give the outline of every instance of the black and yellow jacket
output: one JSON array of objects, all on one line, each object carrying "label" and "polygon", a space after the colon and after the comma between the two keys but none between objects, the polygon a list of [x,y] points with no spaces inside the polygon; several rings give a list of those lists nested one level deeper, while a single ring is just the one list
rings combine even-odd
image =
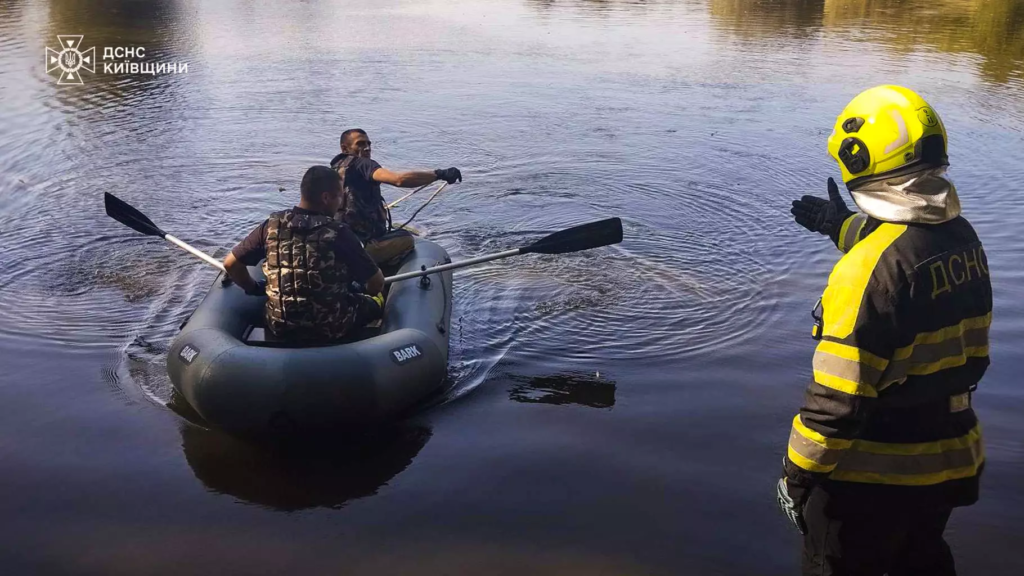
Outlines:
[{"label": "black and yellow jacket", "polygon": [[988,335],[992,309],[991,285],[985,252],[972,226],[961,216],[937,225],[885,223],[861,213],[848,218],[833,239],[845,254],[833,269],[821,301],[823,322],[820,341],[813,356],[813,382],[809,385],[802,409],[794,419],[784,468],[789,483],[805,486],[823,483],[827,490],[919,497],[961,506],[976,500],[984,454],[979,424],[969,398],[990,363]]}]

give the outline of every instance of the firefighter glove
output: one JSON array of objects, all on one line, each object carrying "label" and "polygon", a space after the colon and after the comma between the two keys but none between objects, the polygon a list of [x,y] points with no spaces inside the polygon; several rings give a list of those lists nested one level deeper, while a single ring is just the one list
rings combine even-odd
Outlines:
[{"label": "firefighter glove", "polygon": [[791,211],[797,223],[811,231],[827,235],[837,233],[843,222],[854,213],[848,208],[843,199],[834,180],[830,177],[828,181],[828,200],[807,195],[798,200],[793,200]]},{"label": "firefighter glove", "polygon": [[803,509],[810,491],[806,488],[794,485],[789,485],[786,478],[782,478],[778,481],[777,488],[777,502],[781,511],[786,515],[790,522],[794,525],[801,535],[806,534],[807,530],[803,515]]}]

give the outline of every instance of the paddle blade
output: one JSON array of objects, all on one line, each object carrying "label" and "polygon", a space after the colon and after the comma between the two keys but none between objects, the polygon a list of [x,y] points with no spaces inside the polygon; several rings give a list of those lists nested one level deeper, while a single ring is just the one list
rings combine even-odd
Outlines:
[{"label": "paddle blade", "polygon": [[622,225],[620,218],[612,218],[577,226],[554,233],[526,247],[520,249],[520,253],[532,253],[555,254],[567,253],[585,250],[618,243],[622,241],[623,237]]},{"label": "paddle blade", "polygon": [[164,238],[167,234],[154,224],[150,219],[133,207],[109,193],[105,193],[104,198],[105,209],[107,215],[121,223],[143,234]]}]

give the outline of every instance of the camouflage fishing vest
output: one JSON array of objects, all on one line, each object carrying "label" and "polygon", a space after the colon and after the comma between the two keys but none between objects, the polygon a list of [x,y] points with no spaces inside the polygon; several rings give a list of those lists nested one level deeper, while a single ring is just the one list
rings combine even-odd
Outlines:
[{"label": "camouflage fishing vest", "polygon": [[265,312],[267,328],[277,337],[293,341],[323,342],[342,338],[353,322],[355,310],[349,290],[349,273],[345,263],[336,259],[334,246],[342,224],[327,216],[315,214],[302,214],[288,210],[271,214],[268,222],[266,248],[267,257],[262,267],[267,280],[267,302]]},{"label": "camouflage fishing vest", "polygon": [[390,225],[390,216],[379,192],[371,188],[366,190],[356,190],[349,186],[345,177],[347,169],[355,157],[348,155],[339,163],[335,167],[341,178],[343,193],[342,202],[338,212],[339,219],[349,226],[356,235],[364,242],[369,239],[378,237],[388,232]]}]

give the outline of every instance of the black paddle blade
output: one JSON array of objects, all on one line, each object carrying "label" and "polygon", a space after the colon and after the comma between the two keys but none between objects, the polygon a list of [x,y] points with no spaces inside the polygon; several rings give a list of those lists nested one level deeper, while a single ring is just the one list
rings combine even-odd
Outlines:
[{"label": "black paddle blade", "polygon": [[585,224],[554,233],[526,247],[520,249],[520,253],[532,253],[555,254],[567,253],[585,250],[618,243],[623,240],[623,232],[620,218],[612,218]]},{"label": "black paddle blade", "polygon": [[105,193],[104,198],[105,209],[107,215],[121,223],[143,234],[164,238],[167,234],[154,224],[150,219],[133,207],[109,193]]}]

